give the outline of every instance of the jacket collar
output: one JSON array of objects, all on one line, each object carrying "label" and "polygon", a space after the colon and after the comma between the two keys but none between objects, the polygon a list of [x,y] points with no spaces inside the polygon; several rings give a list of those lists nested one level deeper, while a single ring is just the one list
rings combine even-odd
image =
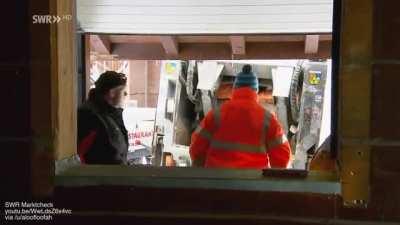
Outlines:
[{"label": "jacket collar", "polygon": [[252,89],[248,87],[240,87],[242,88],[237,88],[233,90],[232,99],[233,100],[244,100],[253,101],[257,101],[258,97],[257,92]]},{"label": "jacket collar", "polygon": [[95,105],[97,109],[101,111],[101,112],[112,113],[122,113],[123,109],[121,108],[117,108],[110,105],[102,98],[99,96],[95,95],[93,98],[89,99],[89,102],[91,102],[91,104]]}]

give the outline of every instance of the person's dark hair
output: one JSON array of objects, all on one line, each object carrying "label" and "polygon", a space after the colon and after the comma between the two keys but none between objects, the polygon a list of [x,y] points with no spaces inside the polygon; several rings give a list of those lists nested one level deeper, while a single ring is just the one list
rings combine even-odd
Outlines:
[{"label": "person's dark hair", "polygon": [[121,85],[126,85],[127,81],[127,79],[126,75],[122,73],[118,73],[114,71],[107,71],[103,73],[99,76],[99,77],[95,83],[95,88],[92,88],[89,92],[89,99],[94,99],[96,96],[103,95],[109,91],[111,89]]}]

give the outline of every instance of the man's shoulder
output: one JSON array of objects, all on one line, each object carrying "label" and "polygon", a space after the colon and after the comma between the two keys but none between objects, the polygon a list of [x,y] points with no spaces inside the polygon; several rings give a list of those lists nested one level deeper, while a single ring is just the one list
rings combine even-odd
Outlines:
[{"label": "man's shoulder", "polygon": [[78,115],[85,116],[95,116],[97,110],[95,105],[90,102],[84,102],[83,104],[78,107]]},{"label": "man's shoulder", "polygon": [[260,103],[251,101],[245,101],[229,100],[221,105],[221,107],[227,108],[225,109],[229,111],[229,109],[234,108],[238,108],[238,107],[247,109],[248,110],[262,112],[266,111],[265,107],[263,107]]},{"label": "man's shoulder", "polygon": [[83,103],[82,105],[78,107],[78,121],[85,121],[85,123],[86,123],[98,126],[102,121],[100,114],[97,113],[93,106],[89,103]]}]

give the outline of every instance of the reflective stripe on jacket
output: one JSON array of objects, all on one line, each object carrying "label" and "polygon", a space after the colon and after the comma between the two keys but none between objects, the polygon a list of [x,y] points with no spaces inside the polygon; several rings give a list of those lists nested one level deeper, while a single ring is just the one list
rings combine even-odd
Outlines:
[{"label": "reflective stripe on jacket", "polygon": [[275,115],[270,113],[258,104],[256,92],[247,87],[234,89],[232,100],[225,103],[219,108],[210,111],[203,120],[192,136],[192,142],[190,148],[190,155],[195,166],[231,168],[249,168],[260,169],[272,167],[285,168],[289,162],[290,156],[290,146],[282,129]]}]

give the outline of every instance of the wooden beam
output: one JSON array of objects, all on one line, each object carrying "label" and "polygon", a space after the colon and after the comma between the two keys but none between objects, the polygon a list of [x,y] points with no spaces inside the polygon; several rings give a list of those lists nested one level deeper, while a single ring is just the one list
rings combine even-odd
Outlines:
[{"label": "wooden beam", "polygon": [[101,54],[111,54],[112,50],[111,49],[111,43],[108,37],[103,35],[91,35],[90,37],[92,49],[97,52]]},{"label": "wooden beam", "polygon": [[[113,49],[113,53],[118,55],[119,59],[142,60],[162,60],[171,59],[194,60],[201,60],[232,59],[232,53],[230,43],[180,43],[180,50],[178,55],[176,56],[167,55],[162,45],[160,44],[114,44]],[[319,50],[317,54],[308,55],[304,53],[304,42],[250,42],[246,44],[246,54],[234,58],[249,59],[313,59],[327,59],[331,57],[331,41],[322,41],[319,45]]]},{"label": "wooden beam", "polygon": [[177,56],[179,53],[179,46],[178,42],[176,38],[172,36],[160,36],[160,41],[164,49],[166,54],[170,56]]},{"label": "wooden beam", "polygon": [[113,44],[118,43],[160,43],[160,38],[159,36],[151,35],[108,35],[109,39]]},{"label": "wooden beam", "polygon": [[305,42],[305,54],[316,54],[318,52],[319,44],[319,35],[306,35]]},{"label": "wooden beam", "polygon": [[246,53],[246,48],[245,37],[243,36],[230,36],[230,41],[232,50],[232,54],[235,55],[245,55]]},{"label": "wooden beam", "polygon": [[[242,35],[245,39],[246,43],[253,42],[300,42],[304,43],[305,37],[307,35],[299,34],[285,34],[255,35]],[[174,37],[179,44],[186,43],[230,43],[230,35],[178,35]],[[143,43],[147,44],[151,43],[153,44],[160,43],[160,36],[148,35],[108,35],[110,42],[114,44],[117,43],[124,43],[139,44]],[[319,34],[319,41],[332,41],[332,34]]]}]

